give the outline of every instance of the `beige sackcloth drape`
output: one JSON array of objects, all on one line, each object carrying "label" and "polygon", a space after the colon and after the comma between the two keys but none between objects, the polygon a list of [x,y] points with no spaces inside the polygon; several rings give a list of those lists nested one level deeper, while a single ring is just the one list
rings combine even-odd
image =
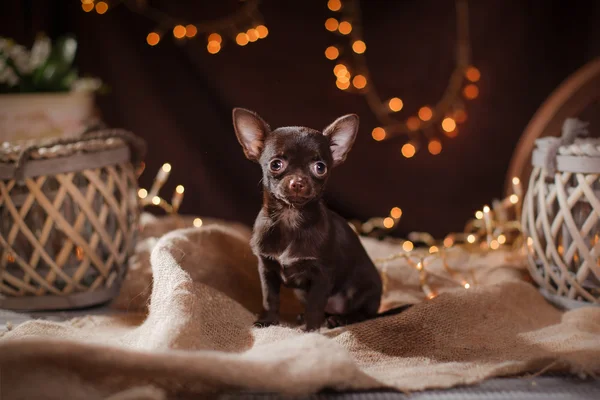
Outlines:
[{"label": "beige sackcloth drape", "polygon": [[[119,297],[111,307],[128,313],[81,317],[64,322],[30,321],[13,328],[0,338],[0,399],[159,399],[227,391],[249,390],[304,394],[331,387],[338,390],[388,388],[410,391],[477,383],[489,377],[535,373],[545,369],[580,374],[600,373],[600,308],[589,307],[563,313],[546,302],[533,285],[523,281],[523,259],[500,251],[477,257],[458,256],[453,262],[478,283],[467,290],[441,278],[433,282],[442,294],[426,302],[418,284],[418,272],[401,261],[390,262],[386,267],[391,281],[383,303],[388,307],[404,303],[418,303],[402,314],[317,333],[305,333],[293,325],[253,329],[252,324],[260,307],[260,291],[255,259],[248,245],[250,233],[245,226],[206,220],[203,228],[190,228],[192,219],[144,217],[144,230]],[[397,252],[397,245],[365,239],[364,243],[373,258]],[[283,315],[292,321],[300,308],[287,290],[283,297]]]}]

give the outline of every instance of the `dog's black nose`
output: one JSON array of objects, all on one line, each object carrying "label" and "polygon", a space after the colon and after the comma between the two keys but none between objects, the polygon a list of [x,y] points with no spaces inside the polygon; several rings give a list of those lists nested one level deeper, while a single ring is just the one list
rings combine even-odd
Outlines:
[{"label": "dog's black nose", "polygon": [[305,187],[305,183],[303,179],[299,177],[295,177],[290,180],[289,185],[290,189],[294,192],[298,194],[304,192]]}]

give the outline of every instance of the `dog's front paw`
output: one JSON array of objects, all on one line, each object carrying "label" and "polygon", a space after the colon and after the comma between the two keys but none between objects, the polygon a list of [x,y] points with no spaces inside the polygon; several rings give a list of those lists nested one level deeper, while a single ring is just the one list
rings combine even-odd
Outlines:
[{"label": "dog's front paw", "polygon": [[276,319],[272,318],[261,318],[256,321],[252,324],[256,327],[260,327],[262,328],[274,325],[278,325],[279,323],[280,322]]},{"label": "dog's front paw", "polygon": [[326,318],[326,324],[329,329],[333,329],[342,326],[346,325],[347,321],[341,316],[336,315],[332,315]]}]

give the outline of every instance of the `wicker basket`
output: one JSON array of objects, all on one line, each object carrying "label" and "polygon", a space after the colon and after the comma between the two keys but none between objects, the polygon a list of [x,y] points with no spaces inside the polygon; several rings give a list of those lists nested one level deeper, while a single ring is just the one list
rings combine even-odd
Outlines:
[{"label": "wicker basket", "polygon": [[600,139],[575,139],[578,135],[587,133],[586,125],[576,120],[566,120],[562,138],[543,138],[537,140],[532,159],[533,168],[524,204],[522,224],[527,238],[529,266],[530,273],[539,286],[542,293],[548,300],[563,308],[574,308],[587,305],[600,305]]},{"label": "wicker basket", "polygon": [[127,132],[112,130],[92,132],[75,139],[48,142],[29,146],[4,143],[0,157],[0,308],[23,310],[70,309],[103,303],[113,298],[117,293],[126,270],[127,260],[133,249],[138,218],[137,186],[134,165],[142,157],[145,146],[141,140]]}]

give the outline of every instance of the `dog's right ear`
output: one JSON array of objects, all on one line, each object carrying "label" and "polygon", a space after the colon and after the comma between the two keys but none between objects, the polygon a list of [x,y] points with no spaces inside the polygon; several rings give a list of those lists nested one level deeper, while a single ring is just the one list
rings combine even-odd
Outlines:
[{"label": "dog's right ear", "polygon": [[252,111],[241,108],[233,108],[233,124],[237,138],[242,147],[247,158],[254,161],[258,161],[264,147],[264,141],[266,136],[270,130],[269,126],[259,115]]}]

